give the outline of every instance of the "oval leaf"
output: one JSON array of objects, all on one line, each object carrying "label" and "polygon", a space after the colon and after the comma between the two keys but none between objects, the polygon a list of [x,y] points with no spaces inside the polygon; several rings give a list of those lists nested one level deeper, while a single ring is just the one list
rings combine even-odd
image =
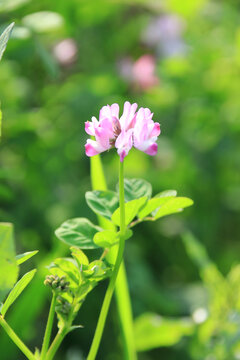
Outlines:
[{"label": "oval leaf", "polygon": [[135,320],[134,328],[134,332],[136,348],[139,351],[145,351],[150,350],[154,348],[170,346],[177,344],[183,336],[188,336],[193,334],[195,326],[192,320],[188,318],[177,319],[165,318],[153,313],[147,313],[143,314]]},{"label": "oval leaf", "polygon": [[16,258],[17,264],[19,265],[23,263],[29,259],[33,256],[37,254],[38,252],[38,250],[35,251],[27,252],[26,252],[22,254],[17,255]]},{"label": "oval leaf", "polygon": [[177,195],[177,191],[175,190],[166,190],[164,191],[163,191],[154,196],[154,198],[167,197],[176,197]]},{"label": "oval leaf", "polygon": [[33,270],[27,273],[16,283],[14,287],[9,294],[5,302],[2,307],[1,312],[1,313],[4,317],[6,313],[9,308],[15,301],[19,296],[28,284],[29,284],[36,272],[36,269]]},{"label": "oval leaf", "polygon": [[95,213],[104,217],[110,220],[113,213],[118,207],[119,202],[117,193],[110,191],[90,191],[86,193],[86,200],[88,205]]},{"label": "oval leaf", "polygon": [[114,231],[110,230],[105,230],[95,234],[93,241],[100,247],[105,248],[109,248],[114,245],[118,243],[119,240],[118,233]]},{"label": "oval leaf", "polygon": [[87,256],[84,254],[82,250],[76,247],[72,247],[70,248],[71,252],[71,253],[74,259],[75,259],[79,266],[80,268],[83,265],[88,265],[89,263]]},{"label": "oval leaf", "polygon": [[[163,198],[176,197],[177,195],[177,191],[175,190],[166,190],[164,191],[163,191],[154,196],[154,198]],[[155,216],[156,212],[157,214],[158,208],[152,211],[152,215]]]},{"label": "oval leaf", "polygon": [[153,198],[149,200],[148,201],[145,206],[141,209],[138,215],[139,218],[141,219],[145,217],[161,206],[168,201],[174,197],[170,196],[167,196],[169,197],[165,197]]},{"label": "oval leaf", "polygon": [[[146,196],[138,199],[133,200],[126,203],[125,204],[125,224],[127,225],[136,217],[140,210],[146,202],[147,201],[147,197]],[[118,208],[114,213],[112,216],[112,220],[116,225],[120,226],[120,208]]]},{"label": "oval leaf", "polygon": [[[120,232],[116,232],[111,230],[105,230],[95,234],[94,238],[94,242],[99,246],[103,248],[109,248],[115,245],[119,242],[120,236]],[[126,231],[124,235],[124,240],[126,240],[132,237],[133,232],[129,229],[126,229]]]},{"label": "oval leaf", "polygon": [[169,200],[161,206],[154,216],[154,218],[155,220],[164,216],[180,212],[185,208],[190,206],[193,205],[193,200],[189,199],[191,198],[181,197],[177,197]]},{"label": "oval leaf", "polygon": [[61,240],[71,246],[76,246],[82,249],[93,249],[98,247],[93,241],[94,235],[102,229],[91,223],[88,219],[84,218],[75,218],[65,221],[55,232],[56,236]]},{"label": "oval leaf", "polygon": [[152,188],[151,184],[146,181],[142,179],[124,179],[124,187],[125,201],[128,202],[135,199],[139,199],[141,197],[146,196],[147,198],[151,198],[152,192]]}]

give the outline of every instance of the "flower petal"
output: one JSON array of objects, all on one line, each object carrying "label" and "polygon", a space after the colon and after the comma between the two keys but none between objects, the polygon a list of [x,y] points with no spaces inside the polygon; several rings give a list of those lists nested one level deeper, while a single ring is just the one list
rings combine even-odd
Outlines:
[{"label": "flower petal", "polygon": [[135,125],[136,115],[135,113],[138,106],[136,103],[135,103],[131,105],[127,100],[124,104],[124,107],[123,114],[120,119],[121,126],[122,130],[124,130],[126,131],[133,127]]},{"label": "flower petal", "polygon": [[110,106],[109,105],[105,106],[104,105],[100,111],[99,115],[99,119],[100,121],[106,118],[112,120],[112,118],[119,118],[119,105],[115,103]]},{"label": "flower petal", "polygon": [[161,132],[160,128],[160,124],[156,122],[155,124],[154,122],[154,125],[150,135],[150,137],[157,137],[159,136]]},{"label": "flower petal", "polygon": [[85,123],[85,129],[86,133],[90,135],[95,136],[95,130],[92,123],[88,121],[86,122]]},{"label": "flower petal", "polygon": [[127,131],[122,131],[118,137],[115,143],[115,147],[119,150],[117,151],[120,156],[120,160],[123,161],[124,157],[128,155],[128,153],[132,147],[133,145],[133,141],[132,134],[133,136],[133,131],[134,130],[130,129]]},{"label": "flower petal", "polygon": [[144,152],[149,155],[154,156],[157,154],[158,149],[158,145],[156,143],[152,143]]},{"label": "flower petal", "polygon": [[106,150],[106,149],[102,147],[99,143],[93,140],[89,139],[88,139],[86,144],[85,145],[85,149],[86,155],[90,157],[98,154]]},{"label": "flower petal", "polygon": [[112,117],[114,117],[118,119],[119,119],[119,105],[116,103],[115,103],[111,105],[111,111]]}]

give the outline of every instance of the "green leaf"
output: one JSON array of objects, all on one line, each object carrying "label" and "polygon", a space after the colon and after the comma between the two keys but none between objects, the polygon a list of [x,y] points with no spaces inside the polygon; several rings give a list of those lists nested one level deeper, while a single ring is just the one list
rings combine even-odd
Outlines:
[{"label": "green leaf", "polygon": [[[177,195],[177,191],[175,190],[166,190],[164,191],[159,193],[154,196],[154,198],[169,198],[167,199],[174,197],[178,196]],[[153,217],[157,212],[158,208],[154,210],[152,212]]]},{"label": "green leaf", "polygon": [[65,276],[66,276],[68,282],[69,280],[70,282],[70,287],[75,287],[79,285],[81,278],[80,272],[74,260],[70,258],[59,258],[54,260],[54,261],[48,268],[51,273],[60,277]]},{"label": "green leaf", "polygon": [[[118,243],[120,238],[120,232],[116,232],[112,230],[103,230],[103,231],[96,233],[93,240],[99,247],[106,248],[110,248]],[[126,240],[132,237],[133,231],[127,228],[124,236],[124,240]]]},{"label": "green leaf", "polygon": [[40,354],[41,356],[40,351],[40,350],[36,348],[35,349],[34,355],[36,359],[40,359]]},{"label": "green leaf", "polygon": [[9,294],[6,300],[3,305],[2,310],[1,308],[1,313],[4,317],[9,308],[15,301],[26,287],[29,284],[36,272],[36,269],[33,270],[25,274],[16,284]]},{"label": "green leaf", "polygon": [[151,198],[152,192],[152,188],[151,184],[146,181],[142,179],[124,179],[124,189],[125,201],[128,202],[132,200],[137,199],[144,196],[147,196],[147,198]]},{"label": "green leaf", "polygon": [[[131,229],[127,228],[125,232],[124,236],[123,236],[125,241],[132,237],[133,233],[133,231]],[[120,231],[118,234],[120,235]]]},{"label": "green leaf", "polygon": [[140,316],[135,320],[134,327],[134,332],[136,348],[139,351],[146,351],[150,350],[154,348],[170,346],[177,344],[183,336],[189,336],[193,334],[195,326],[192,320],[187,318],[177,319],[165,318],[153,313],[145,313]]},{"label": "green leaf", "polygon": [[183,234],[182,237],[185,248],[189,258],[199,267],[199,269],[203,270],[207,267],[209,267],[212,263],[210,259],[204,246],[197,240],[193,234],[188,232]]},{"label": "green leaf", "polygon": [[68,333],[77,329],[80,329],[84,327],[81,325],[73,325],[69,328]]},{"label": "green leaf", "polygon": [[98,281],[96,278],[95,281],[91,281],[89,280],[85,283],[81,284],[77,291],[78,295],[78,298],[80,301],[86,297],[88,293],[92,291],[96,285],[97,285]]},{"label": "green leaf", "polygon": [[168,201],[161,206],[154,216],[154,218],[155,220],[164,216],[180,212],[185,208],[190,206],[194,203],[193,202],[191,199],[184,197],[175,197],[177,198],[173,198]]},{"label": "green leaf", "polygon": [[10,24],[4,31],[1,35],[0,38],[0,61],[2,57],[7,45],[7,43],[10,37],[14,24],[14,22]]},{"label": "green leaf", "polygon": [[79,266],[80,268],[83,265],[88,265],[89,263],[87,256],[86,256],[82,250],[76,247],[70,247],[71,253],[74,259],[75,259]]},{"label": "green leaf", "polygon": [[0,301],[2,301],[6,295],[12,288],[17,280],[18,274],[18,267],[15,256],[16,256],[15,251],[13,236],[13,225],[9,223],[0,223]]},{"label": "green leaf", "polygon": [[82,249],[93,249],[98,247],[93,241],[94,235],[99,231],[101,231],[101,228],[91,223],[88,219],[84,218],[76,218],[65,221],[55,232],[56,236],[61,240],[68,244],[72,246],[76,246]]},{"label": "green leaf", "polygon": [[93,191],[86,192],[86,200],[88,205],[95,213],[104,217],[110,220],[113,213],[118,207],[119,202],[117,193],[110,191],[95,191],[97,190]]},{"label": "green leaf", "polygon": [[169,199],[170,199],[174,198],[171,196],[167,196],[169,197],[165,197],[153,198],[149,200],[148,201],[145,206],[141,209],[138,215],[139,218],[141,219],[145,217],[151,213],[155,210],[157,209],[165,203],[169,201]]},{"label": "green leaf", "polygon": [[16,256],[17,264],[19,265],[23,263],[38,253],[38,250],[34,251],[28,252],[26,252],[22,254],[20,254]]},{"label": "green leaf", "polygon": [[119,239],[118,233],[114,231],[110,230],[105,230],[95,234],[94,239],[93,238],[94,243],[100,247],[105,248],[109,248],[114,245],[118,243]]},{"label": "green leaf", "polygon": [[166,190],[164,191],[163,191],[154,196],[154,198],[169,197],[176,197],[177,195],[177,191],[175,190]]},{"label": "green leaf", "polygon": [[[125,224],[127,225],[136,217],[140,210],[146,202],[147,201],[147,197],[145,196],[138,199],[132,200],[126,203],[125,204]],[[119,208],[113,213],[112,217],[112,221],[117,225],[120,226],[120,208]]]},{"label": "green leaf", "polygon": [[218,288],[219,292],[224,293],[225,291],[224,289],[229,285],[226,281],[222,274],[218,269],[215,263],[211,261],[204,246],[197,239],[192,233],[186,233],[182,236],[186,251],[191,260],[196,264],[200,271],[200,275],[203,280],[204,284],[216,294],[218,294]]},{"label": "green leaf", "polygon": [[84,275],[90,279],[88,280],[93,280],[93,281],[97,280],[98,281],[102,280],[106,277],[110,275],[111,269],[111,268],[106,265],[103,260],[95,260],[89,264],[89,266],[88,270],[83,271]]},{"label": "green leaf", "polygon": [[63,17],[59,14],[55,12],[47,11],[40,11],[42,12],[38,12],[30,14],[26,16],[22,19],[23,24],[28,27],[34,31],[38,33],[44,33],[52,31],[55,31],[62,27],[64,23]]}]

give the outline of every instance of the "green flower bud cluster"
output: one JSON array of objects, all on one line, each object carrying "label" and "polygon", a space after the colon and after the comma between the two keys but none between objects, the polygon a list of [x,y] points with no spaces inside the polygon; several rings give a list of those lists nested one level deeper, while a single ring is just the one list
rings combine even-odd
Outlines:
[{"label": "green flower bud cluster", "polygon": [[66,281],[66,276],[62,276],[61,278],[58,276],[52,275],[48,275],[45,280],[44,283],[44,285],[49,286],[53,289],[52,290],[58,291],[60,292],[64,292],[68,291],[70,282]]},{"label": "green flower bud cluster", "polygon": [[57,299],[56,311],[63,314],[63,315],[67,316],[69,313],[71,309],[71,305],[67,300],[60,296],[58,296]]}]

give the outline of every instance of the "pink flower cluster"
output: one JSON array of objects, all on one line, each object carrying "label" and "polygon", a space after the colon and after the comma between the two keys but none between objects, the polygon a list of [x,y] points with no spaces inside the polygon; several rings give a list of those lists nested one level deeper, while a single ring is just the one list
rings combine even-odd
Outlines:
[{"label": "pink flower cluster", "polygon": [[99,121],[94,117],[92,117],[92,122],[87,121],[85,124],[85,131],[90,135],[95,137],[95,140],[88,139],[85,148],[87,156],[94,156],[116,146],[121,162],[127,156],[130,149],[134,147],[152,156],[156,155],[158,147],[156,141],[160,133],[160,125],[152,120],[153,114],[148,108],[141,108],[136,112],[138,106],[136,103],[132,104],[125,101],[123,115],[119,119],[119,104],[114,104],[105,106],[100,110]]}]

